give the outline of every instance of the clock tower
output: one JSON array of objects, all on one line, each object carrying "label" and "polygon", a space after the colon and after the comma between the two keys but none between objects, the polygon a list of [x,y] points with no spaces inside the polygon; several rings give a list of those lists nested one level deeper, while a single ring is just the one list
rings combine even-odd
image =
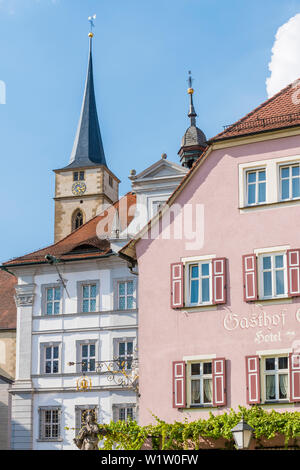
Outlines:
[{"label": "clock tower", "polygon": [[89,58],[87,75],[83,100],[79,122],[69,164],[65,167],[55,170],[55,223],[54,238],[55,243],[101,212],[106,205],[116,202],[119,196],[119,186],[120,180],[111,172],[107,166],[100,130],[95,98],[93,74],[92,47],[93,34],[92,31],[89,35]]}]

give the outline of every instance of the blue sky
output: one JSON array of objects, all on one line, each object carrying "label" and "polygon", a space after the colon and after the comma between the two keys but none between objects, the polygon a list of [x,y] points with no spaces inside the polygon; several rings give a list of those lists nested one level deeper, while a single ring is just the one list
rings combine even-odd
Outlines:
[{"label": "blue sky", "polygon": [[164,151],[170,160],[178,161],[177,152],[180,146],[180,140],[188,125],[187,71],[192,69],[195,91],[194,100],[200,126],[208,138],[222,130],[222,126],[233,122],[267,98],[265,81],[269,74],[268,65],[276,32],[279,27],[300,11],[300,0],[132,0],[0,0],[0,47],[1,55],[0,78],[7,85],[7,103],[0,105],[0,152],[2,176],[0,193],[2,202],[0,241],[0,260],[4,261],[53,243],[54,209],[54,173],[50,170],[65,166],[69,160],[79,116],[87,64],[89,26],[87,19],[90,14],[97,14],[94,44],[94,67],[96,96],[102,136],[108,165],[121,180],[120,194],[125,194],[130,188],[128,177],[130,169],[142,170],[156,161]]}]

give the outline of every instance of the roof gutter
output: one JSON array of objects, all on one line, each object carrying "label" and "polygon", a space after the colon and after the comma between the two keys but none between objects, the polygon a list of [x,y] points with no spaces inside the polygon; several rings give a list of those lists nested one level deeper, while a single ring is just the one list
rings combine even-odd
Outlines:
[{"label": "roof gutter", "polygon": [[[95,259],[103,258],[107,258],[111,256],[115,256],[115,253],[111,252],[104,255],[93,256],[88,258],[73,258],[64,260],[60,260],[61,263],[65,263],[69,262]],[[23,267],[28,266],[39,265],[50,264],[46,261],[41,261],[37,262],[19,263],[14,264],[10,264],[9,267]],[[7,268],[3,265],[0,265],[0,269],[2,269],[8,272],[9,272]],[[9,273],[13,275],[15,274],[11,273]]]}]

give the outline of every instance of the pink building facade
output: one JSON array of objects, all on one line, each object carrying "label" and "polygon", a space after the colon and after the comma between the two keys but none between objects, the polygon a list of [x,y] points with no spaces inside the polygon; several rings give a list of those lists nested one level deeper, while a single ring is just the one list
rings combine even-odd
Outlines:
[{"label": "pink building facade", "polygon": [[[122,252],[138,263],[139,275],[139,336],[140,392],[139,410],[140,424],[144,425],[154,421],[153,415],[169,422],[207,418],[210,411],[217,415],[234,408],[259,404],[268,410],[289,411],[300,411],[300,126],[300,122],[279,119],[278,115],[299,112],[299,106],[293,103],[290,86],[230,128],[210,141],[208,147],[169,200],[169,206],[152,220],[152,238],[149,231],[144,231],[124,248]],[[271,117],[270,124],[264,127],[246,122]]]}]

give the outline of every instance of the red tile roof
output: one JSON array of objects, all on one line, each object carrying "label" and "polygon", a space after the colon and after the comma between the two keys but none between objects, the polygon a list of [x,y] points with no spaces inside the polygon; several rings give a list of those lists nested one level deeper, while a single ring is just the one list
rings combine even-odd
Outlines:
[{"label": "red tile roof", "polygon": [[17,282],[16,278],[12,275],[4,271],[0,270],[0,329],[16,329],[16,306],[14,298],[15,290],[14,288]]},{"label": "red tile roof", "polygon": [[108,255],[111,251],[110,244],[107,239],[110,235],[115,215],[116,209],[118,210],[121,227],[123,231],[130,223],[134,216],[136,197],[135,193],[129,192],[122,198],[99,215],[95,217],[73,232],[66,237],[54,244],[42,249],[21,257],[18,257],[3,264],[6,266],[10,266],[18,264],[38,263],[45,262],[45,256],[49,254],[56,257],[63,261],[74,259],[85,259]]},{"label": "red tile roof", "polygon": [[293,82],[249,113],[245,116],[233,124],[229,126],[222,132],[218,134],[210,140],[210,142],[225,139],[259,133],[267,131],[291,127],[300,125],[300,83],[296,82]]}]

